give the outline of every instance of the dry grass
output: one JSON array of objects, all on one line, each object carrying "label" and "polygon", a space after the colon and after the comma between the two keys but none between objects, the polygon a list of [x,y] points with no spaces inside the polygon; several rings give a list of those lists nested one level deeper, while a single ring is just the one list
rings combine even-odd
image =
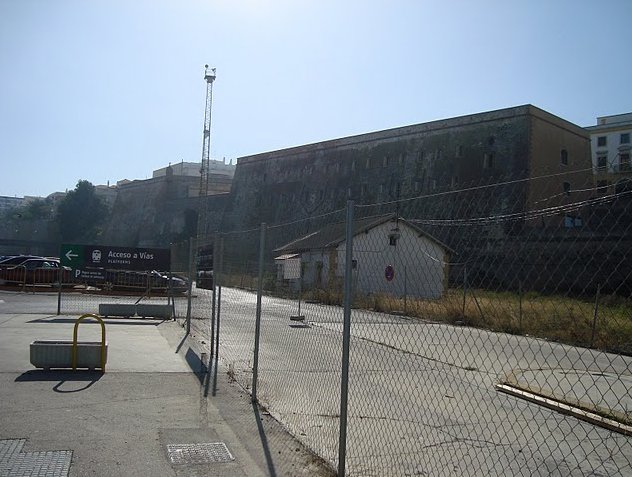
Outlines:
[{"label": "dry grass", "polygon": [[[389,313],[399,312],[411,317],[467,326],[495,331],[543,338],[553,341],[628,354],[632,354],[632,300],[615,296],[600,296],[596,322],[594,296],[592,301],[557,295],[542,295],[532,292],[521,295],[511,292],[498,292],[476,289],[467,291],[464,298],[462,289],[451,289],[439,300],[406,299],[384,295],[355,296],[353,307]],[[343,305],[342,286],[331,290],[314,289],[303,292],[303,299],[330,305]],[[245,274],[241,275],[222,275],[223,285],[252,289],[256,289],[257,278]],[[294,296],[289,290],[275,286],[275,276],[264,277],[264,288],[268,294],[285,297]]]},{"label": "dry grass", "polygon": [[[532,292],[521,297],[516,293],[479,290],[468,290],[464,301],[463,290],[451,289],[439,300],[406,299],[382,295],[375,295],[355,298],[354,306],[386,313],[399,312],[408,316],[454,324],[460,324],[495,331],[539,337],[554,341],[628,354],[632,354],[632,300],[606,296],[600,298],[596,322],[594,318],[595,303],[558,295],[539,295]],[[342,304],[342,296],[340,292],[329,293],[323,289],[312,294],[319,301],[330,304]],[[593,322],[595,326],[593,337]]]}]

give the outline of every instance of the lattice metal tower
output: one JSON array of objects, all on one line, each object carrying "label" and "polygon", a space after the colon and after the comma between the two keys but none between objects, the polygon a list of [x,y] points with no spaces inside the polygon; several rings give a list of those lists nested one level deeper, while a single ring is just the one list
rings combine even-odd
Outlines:
[{"label": "lattice metal tower", "polygon": [[200,175],[199,203],[198,220],[198,241],[203,243],[208,234],[208,223],[207,198],[209,194],[210,170],[210,139],[211,121],[212,91],[213,83],[216,77],[216,69],[205,65],[205,69],[204,78],[206,82],[206,93],[204,123],[202,153]]}]

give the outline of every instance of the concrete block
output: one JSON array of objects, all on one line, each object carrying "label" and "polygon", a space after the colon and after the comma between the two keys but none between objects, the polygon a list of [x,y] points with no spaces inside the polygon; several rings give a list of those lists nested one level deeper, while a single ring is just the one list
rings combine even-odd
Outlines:
[{"label": "concrete block", "polygon": [[117,303],[115,304],[99,304],[99,315],[107,317],[110,316],[115,316],[130,317],[136,315],[136,305],[132,304],[123,304]]},{"label": "concrete block", "polygon": [[[30,343],[30,361],[33,366],[46,369],[55,368],[72,368],[72,341],[55,340],[37,340]],[[90,369],[101,368],[101,342],[77,342],[77,368],[86,368]],[[105,361],[107,361],[107,342],[105,345]]]},{"label": "concrete block", "polygon": [[138,316],[147,317],[152,317],[166,319],[172,319],[172,306],[165,304],[137,304],[136,307],[136,312]]}]

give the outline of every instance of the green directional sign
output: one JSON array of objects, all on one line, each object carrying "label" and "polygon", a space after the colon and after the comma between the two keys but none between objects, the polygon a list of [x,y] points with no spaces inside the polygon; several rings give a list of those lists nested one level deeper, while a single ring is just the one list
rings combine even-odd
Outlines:
[{"label": "green directional sign", "polygon": [[60,254],[61,265],[70,267],[76,269],[83,268],[85,261],[85,254],[84,246],[82,245],[62,244]]},{"label": "green directional sign", "polygon": [[115,247],[104,245],[86,245],[62,244],[60,253],[61,265],[70,267],[76,270],[93,269],[99,268],[121,270],[152,271],[150,270],[166,271],[170,270],[170,249]]}]

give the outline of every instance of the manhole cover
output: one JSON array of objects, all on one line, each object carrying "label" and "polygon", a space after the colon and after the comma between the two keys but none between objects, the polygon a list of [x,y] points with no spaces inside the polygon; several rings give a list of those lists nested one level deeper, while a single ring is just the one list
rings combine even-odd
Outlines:
[{"label": "manhole cover", "polygon": [[183,464],[203,464],[229,462],[234,460],[234,458],[224,443],[219,442],[216,443],[180,444],[171,444],[167,445],[168,457],[171,463],[176,465]]}]

